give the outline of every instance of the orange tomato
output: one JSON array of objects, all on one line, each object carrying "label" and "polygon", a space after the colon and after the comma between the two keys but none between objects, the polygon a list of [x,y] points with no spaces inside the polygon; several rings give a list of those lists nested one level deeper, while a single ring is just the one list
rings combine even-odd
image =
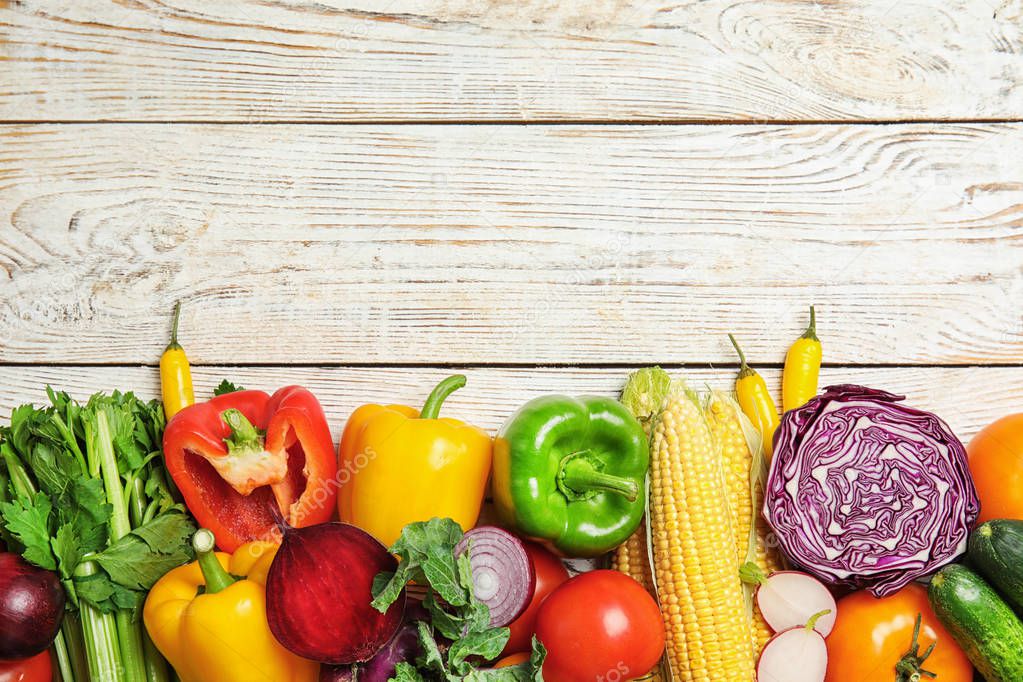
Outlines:
[{"label": "orange tomato", "polygon": [[495,668],[501,668],[513,666],[528,662],[532,655],[528,652],[520,652],[508,656],[502,659],[493,666]]},{"label": "orange tomato", "polygon": [[997,518],[1023,519],[1023,412],[1005,417],[994,422],[983,429],[972,439],[967,447],[970,470],[980,498],[981,508],[978,523]]},{"label": "orange tomato", "polygon": [[939,682],[973,682],[973,668],[967,657],[940,622],[929,605],[926,587],[913,582],[887,598],[876,598],[866,591],[855,592],[837,601],[837,622],[827,639],[828,663],[826,682],[874,682],[897,679],[895,667],[910,647],[917,613],[922,616],[922,624],[919,639],[919,654],[923,654],[932,642],[936,642],[935,649],[923,664],[923,668],[936,674]]}]

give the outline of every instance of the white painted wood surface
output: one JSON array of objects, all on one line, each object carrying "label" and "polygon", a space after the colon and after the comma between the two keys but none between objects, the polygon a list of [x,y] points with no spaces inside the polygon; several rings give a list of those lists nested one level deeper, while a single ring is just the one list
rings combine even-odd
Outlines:
[{"label": "white painted wood surface", "polygon": [[[194,372],[197,399],[212,395],[212,390],[224,377],[246,388],[273,391],[286,385],[299,384],[311,389],[324,406],[336,443],[347,418],[357,406],[370,402],[420,405],[438,380],[454,373],[466,373],[468,384],[445,401],[442,414],[464,420],[494,432],[524,402],[547,393],[618,395],[629,374],[630,369],[554,368],[479,368],[233,367],[195,367]],[[821,375],[821,386],[838,383],[858,383],[904,394],[908,405],[934,411],[944,418],[964,441],[997,416],[1023,410],[1023,368],[968,367],[964,368],[825,368]],[[27,402],[46,404],[45,384],[61,388],[80,398],[86,398],[95,390],[132,389],[146,399],[159,396],[158,370],[154,367],[0,367],[0,415],[8,415],[13,407]],[[703,369],[670,369],[673,376],[684,378],[693,389],[731,389],[735,375],[735,368]],[[761,372],[772,389],[780,393],[780,370],[766,369]]]},{"label": "white painted wood surface", "polygon": [[1023,363],[1023,125],[533,126],[109,125],[0,126],[0,362],[150,363],[164,347],[172,303],[184,300],[183,332],[197,363],[515,364],[732,363],[736,358],[724,335],[735,331],[755,361],[777,363],[805,325],[807,305],[817,303],[828,362],[846,364],[972,364]]},{"label": "white painted wood surface", "polygon": [[117,387],[155,394],[155,362],[166,340],[171,303],[184,300],[183,335],[203,391],[225,375],[261,388],[304,382],[321,395],[336,432],[355,405],[372,400],[419,401],[447,364],[464,368],[471,381],[447,409],[491,429],[530,396],[546,391],[615,393],[632,365],[671,362],[694,381],[727,387],[735,362],[724,333],[734,330],[774,384],[785,349],[804,326],[806,305],[818,304],[829,381],[857,381],[909,394],[912,403],[940,412],[965,438],[999,414],[1020,410],[1023,369],[1023,7],[1020,0],[729,0],[550,2],[268,0],[124,2],[105,0],[0,0],[0,420],[16,403],[40,399],[46,382],[83,394]]},{"label": "white painted wood surface", "polygon": [[179,0],[116,2],[109,0],[4,0],[0,5],[0,117],[7,120],[316,120],[320,121],[493,120],[686,120],[983,119],[1017,117],[1023,109],[1023,4],[1018,0],[684,0],[670,4],[651,0],[599,0],[592,2],[469,0],[230,0]]}]

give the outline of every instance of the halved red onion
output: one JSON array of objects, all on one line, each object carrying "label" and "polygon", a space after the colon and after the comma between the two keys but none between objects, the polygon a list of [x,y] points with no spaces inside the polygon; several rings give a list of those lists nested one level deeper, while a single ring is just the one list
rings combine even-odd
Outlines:
[{"label": "halved red onion", "polygon": [[535,574],[528,555],[521,541],[505,530],[492,526],[482,526],[467,532],[456,548],[455,553],[458,557],[468,550],[475,596],[490,608],[490,626],[500,627],[511,623],[525,610],[532,598],[535,587]]}]

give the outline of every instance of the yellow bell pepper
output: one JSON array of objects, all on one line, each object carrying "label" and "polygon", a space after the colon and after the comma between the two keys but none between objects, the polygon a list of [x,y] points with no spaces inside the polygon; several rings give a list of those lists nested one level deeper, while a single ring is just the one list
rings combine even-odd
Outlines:
[{"label": "yellow bell pepper", "polygon": [[245,544],[232,555],[214,552],[213,532],[201,528],[192,539],[199,560],[170,571],[155,584],[146,601],[143,612],[144,623],[152,641],[174,668],[182,682],[250,682],[254,680],[273,680],[277,682],[315,682],[318,678],[319,664],[294,655],[278,643],[269,630],[265,609],[265,582],[267,572],[276,552],[276,545],[258,542]]},{"label": "yellow bell pepper", "polygon": [[437,517],[453,519],[466,531],[477,524],[492,464],[492,439],[485,431],[457,420],[437,417],[445,397],[466,384],[466,376],[456,375],[441,381],[430,395],[420,413],[411,407],[398,405],[365,405],[357,409],[348,420],[339,446],[339,516],[342,521],[358,526],[389,547],[398,539],[405,524]]}]

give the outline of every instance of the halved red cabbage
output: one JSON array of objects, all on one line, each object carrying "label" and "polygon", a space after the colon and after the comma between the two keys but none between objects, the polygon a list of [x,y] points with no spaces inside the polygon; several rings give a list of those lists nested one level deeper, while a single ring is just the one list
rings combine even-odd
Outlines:
[{"label": "halved red cabbage", "polygon": [[905,397],[856,385],[832,386],[800,408],[786,412],[777,431],[765,496],[764,514],[784,553],[795,563],[827,583],[859,589],[867,587],[876,597],[891,594],[915,579],[932,573],[965,552],[968,535],[979,513],[979,500],[969,472],[964,447],[944,422],[935,415],[897,403]]}]

